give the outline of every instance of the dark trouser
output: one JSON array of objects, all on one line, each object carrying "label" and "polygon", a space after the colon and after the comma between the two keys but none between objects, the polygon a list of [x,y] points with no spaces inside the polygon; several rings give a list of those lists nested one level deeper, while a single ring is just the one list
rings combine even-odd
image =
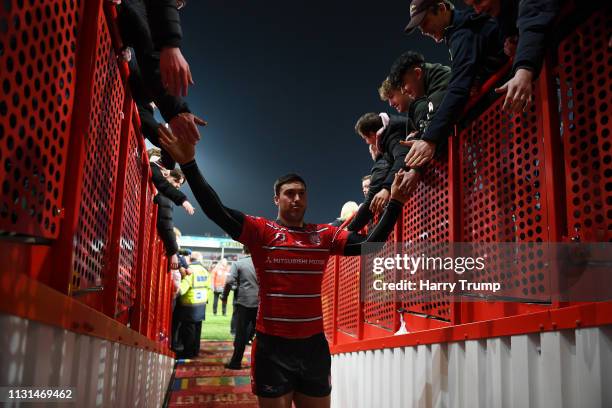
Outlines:
[{"label": "dark trouser", "polygon": [[234,290],[233,299],[233,309],[230,326],[230,333],[235,336],[236,330],[236,323],[237,319],[236,304],[237,306],[236,297],[236,293]]},{"label": "dark trouser", "polygon": [[200,349],[200,341],[202,326],[202,321],[195,322],[182,320],[180,323],[179,334],[184,346],[183,352],[177,353],[177,358],[192,358],[198,356]]},{"label": "dark trouser", "polygon": [[183,349],[182,342],[179,331],[180,326],[181,322],[180,317],[178,312],[180,306],[177,305],[177,297],[175,297],[173,301],[173,306],[171,336],[171,346],[174,351],[178,351]]},{"label": "dark trouser", "polygon": [[241,363],[246,345],[250,338],[252,327],[254,327],[258,308],[249,308],[236,303],[234,311],[236,318],[236,334],[234,340],[234,351],[229,364],[235,366],[239,366]]},{"label": "dark trouser", "polygon": [[[215,291],[214,293],[213,310],[213,314],[216,315],[217,313],[217,309],[219,298],[222,293],[223,292],[219,292]],[[223,300],[222,301],[222,314],[226,316],[227,308],[227,299]]]}]

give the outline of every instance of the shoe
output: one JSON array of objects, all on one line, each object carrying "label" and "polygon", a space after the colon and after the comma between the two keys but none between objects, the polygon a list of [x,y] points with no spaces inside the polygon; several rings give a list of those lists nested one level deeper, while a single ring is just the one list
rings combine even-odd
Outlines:
[{"label": "shoe", "polygon": [[226,369],[237,370],[241,370],[242,368],[242,366],[240,365],[234,365],[230,363],[227,363],[223,365]]}]

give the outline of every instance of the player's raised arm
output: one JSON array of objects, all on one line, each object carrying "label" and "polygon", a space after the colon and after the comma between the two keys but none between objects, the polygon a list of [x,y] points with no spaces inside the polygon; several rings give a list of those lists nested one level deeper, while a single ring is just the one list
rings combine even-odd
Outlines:
[{"label": "player's raised arm", "polygon": [[403,170],[399,170],[396,174],[391,189],[391,197],[380,221],[367,237],[360,235],[356,232],[351,232],[348,237],[347,244],[345,245],[343,254],[347,256],[352,256],[361,255],[362,243],[375,242],[385,242],[393,229],[397,220],[401,214],[404,203],[409,199],[415,187],[414,183],[409,183],[409,178],[404,179],[406,174]]},{"label": "player's raised arm", "polygon": [[175,136],[166,128],[160,127],[160,142],[166,151],[179,163],[187,181],[192,191],[204,213],[214,222],[234,239],[238,240],[242,231],[244,218],[244,214],[238,211],[225,207],[216,193],[204,178],[198,168],[195,158],[195,146]]}]

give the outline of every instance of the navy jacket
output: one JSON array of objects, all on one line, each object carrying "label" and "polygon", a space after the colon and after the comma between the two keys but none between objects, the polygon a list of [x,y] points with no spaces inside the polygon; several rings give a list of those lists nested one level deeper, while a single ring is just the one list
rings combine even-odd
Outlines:
[{"label": "navy jacket", "polygon": [[438,109],[424,133],[422,139],[438,144],[448,138],[456,121],[460,117],[469,97],[472,86],[477,82],[484,82],[488,77],[499,69],[507,59],[503,50],[503,40],[496,21],[485,15],[478,15],[469,9],[454,10],[450,26],[446,29],[445,40],[449,48],[451,59],[451,75],[446,94]]},{"label": "navy jacket", "polygon": [[501,11],[497,19],[503,38],[518,36],[518,43],[513,63],[513,72],[520,68],[530,69],[536,78],[541,69],[548,37],[550,33],[549,29],[559,10],[559,0],[503,0],[501,4]]}]

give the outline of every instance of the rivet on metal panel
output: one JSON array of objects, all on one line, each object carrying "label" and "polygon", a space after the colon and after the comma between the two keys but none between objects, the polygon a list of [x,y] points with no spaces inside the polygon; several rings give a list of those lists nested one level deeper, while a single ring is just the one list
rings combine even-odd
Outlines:
[{"label": "rivet on metal panel", "polygon": [[581,320],[577,319],[579,320],[576,320],[576,325],[577,327],[581,325]]},{"label": "rivet on metal panel", "polygon": [[544,324],[540,323],[542,324],[539,324],[539,328],[540,330],[544,330]]}]

